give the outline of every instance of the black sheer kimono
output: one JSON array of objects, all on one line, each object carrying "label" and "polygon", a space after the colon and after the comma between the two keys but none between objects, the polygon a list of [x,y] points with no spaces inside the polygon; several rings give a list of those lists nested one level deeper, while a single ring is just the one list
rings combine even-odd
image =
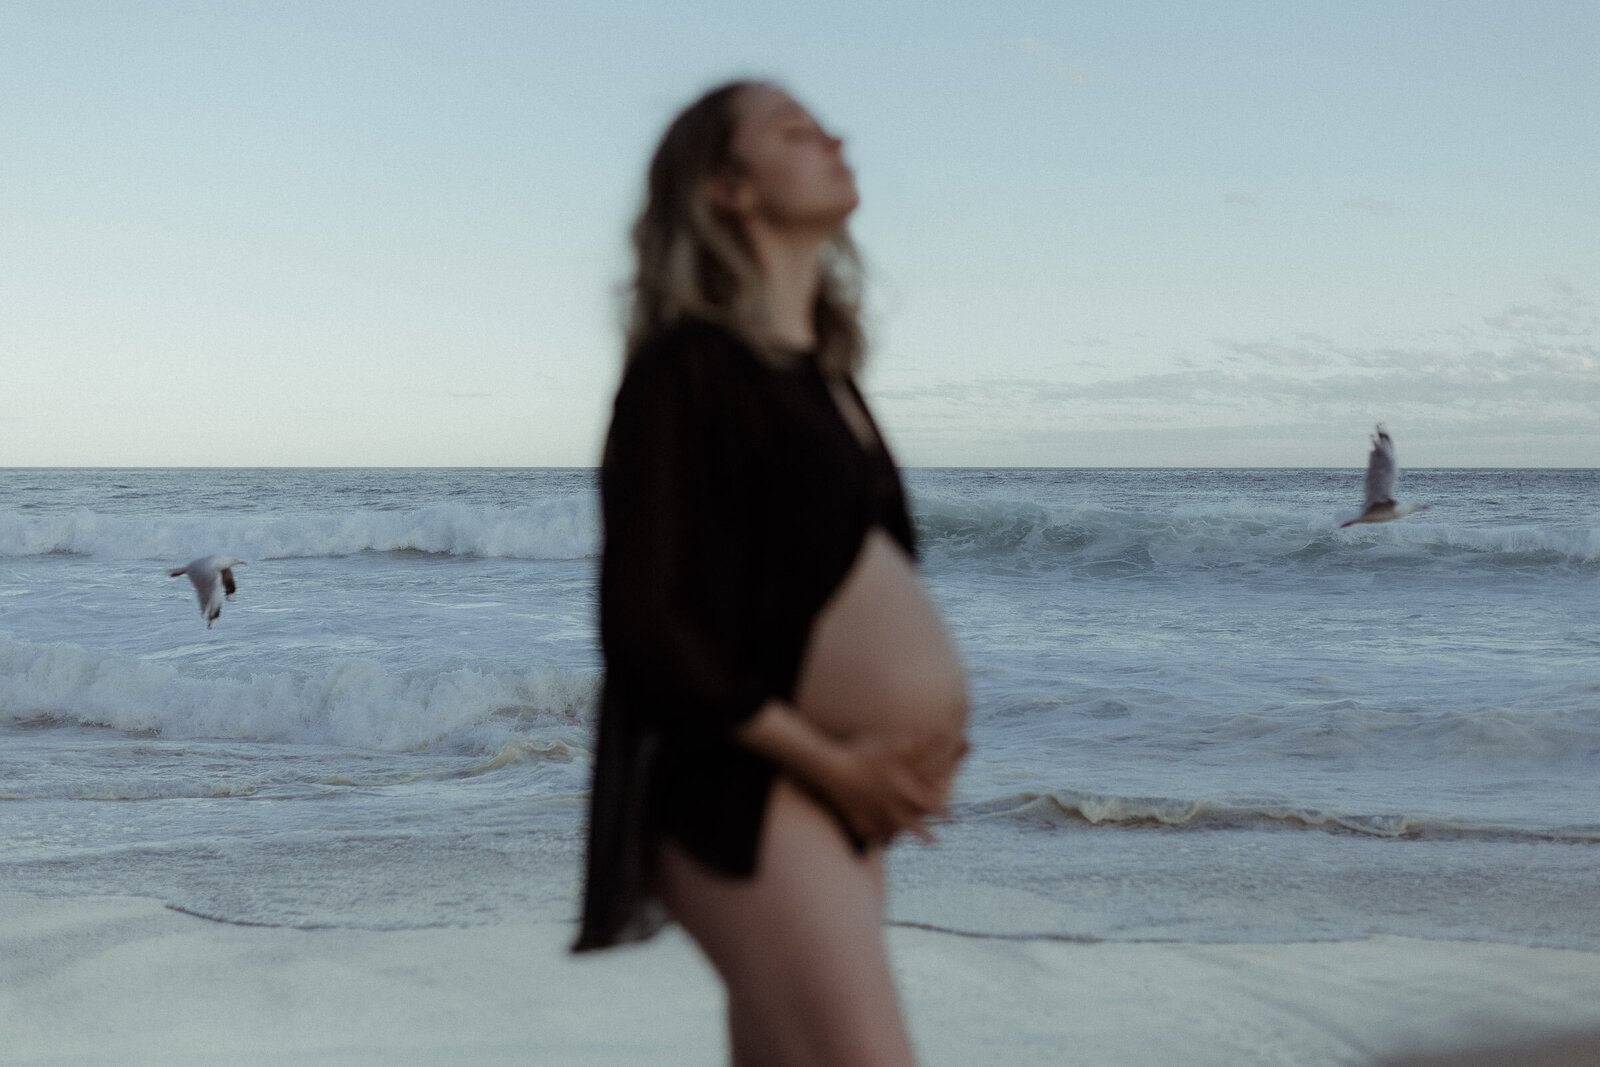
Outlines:
[{"label": "black sheer kimono", "polygon": [[601,473],[604,537],[600,590],[601,637],[605,668],[591,802],[582,928],[574,948],[580,951],[648,937],[665,921],[652,887],[658,841],[668,834],[702,863],[734,877],[752,874],[775,766],[735,742],[730,733],[770,699],[791,700],[812,620],[845,577],[868,530],[879,524],[910,553],[913,538],[898,473],[882,444],[865,449],[844,421],[813,358],[800,354],[790,368],[775,371],[729,333],[702,321],[680,323],[643,347],[627,370],[616,398]]}]

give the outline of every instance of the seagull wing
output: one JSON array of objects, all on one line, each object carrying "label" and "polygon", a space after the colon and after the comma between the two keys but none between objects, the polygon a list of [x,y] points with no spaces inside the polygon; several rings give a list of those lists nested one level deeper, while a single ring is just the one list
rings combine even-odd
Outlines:
[{"label": "seagull wing", "polygon": [[1395,454],[1392,441],[1380,425],[1374,438],[1365,479],[1363,508],[1369,508],[1375,504],[1392,501],[1396,472]]},{"label": "seagull wing", "polygon": [[193,561],[184,568],[195,588],[201,614],[206,619],[208,629],[221,613],[222,591],[219,573],[209,557]]},{"label": "seagull wing", "polygon": [[224,596],[232,598],[237,588],[232,569],[246,562],[224,554],[197,558],[182,567],[171,570],[169,574],[174,577],[187,575],[194,586],[202,615],[209,629],[220,615]]}]

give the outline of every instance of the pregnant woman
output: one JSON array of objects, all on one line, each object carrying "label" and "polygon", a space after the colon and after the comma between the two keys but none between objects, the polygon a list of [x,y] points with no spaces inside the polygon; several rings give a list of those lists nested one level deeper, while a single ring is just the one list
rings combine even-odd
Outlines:
[{"label": "pregnant woman", "polygon": [[855,290],[858,264],[843,225],[859,199],[839,142],[790,96],[773,86],[742,81],[709,92],[671,124],[651,163],[645,209],[632,232],[637,256],[626,364],[613,412],[601,476],[605,539],[601,579],[601,632],[606,668],[595,766],[581,951],[650,936],[668,917],[684,925],[725,982],[732,1061],[737,1067],[764,1065],[911,1065],[913,1059],[884,951],[881,849],[899,832],[926,834],[924,819],[940,810],[964,746],[965,682],[955,649],[914,568],[912,533],[897,471],[853,381],[863,355]]}]

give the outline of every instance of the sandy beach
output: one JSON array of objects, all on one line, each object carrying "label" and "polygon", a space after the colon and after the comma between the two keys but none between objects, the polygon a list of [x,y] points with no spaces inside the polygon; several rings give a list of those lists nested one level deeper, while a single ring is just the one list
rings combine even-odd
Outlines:
[{"label": "sandy beach", "polygon": [[[703,1065],[721,1062],[720,993],[712,976],[685,938],[673,931],[646,946],[575,959],[563,951],[572,931],[564,924],[499,925],[384,932],[247,927],[204,920],[137,897],[54,899],[13,894],[0,897],[0,1061],[9,1064],[298,1064],[307,1065],[426,1064]],[[894,927],[888,937],[924,1065],[1373,1064],[1444,1053],[1454,1063],[1465,1046],[1556,1039],[1554,1063],[1600,1062],[1600,1042],[1576,1035],[1600,1030],[1600,953],[1386,937],[1362,941],[1257,945],[1079,943],[966,938],[925,930]]]}]

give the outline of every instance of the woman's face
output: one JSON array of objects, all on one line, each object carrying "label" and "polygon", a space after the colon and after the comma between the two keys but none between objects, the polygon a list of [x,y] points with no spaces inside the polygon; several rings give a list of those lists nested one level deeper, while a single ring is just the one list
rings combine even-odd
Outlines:
[{"label": "woman's face", "polygon": [[732,144],[733,155],[742,168],[731,191],[735,210],[752,221],[760,221],[779,229],[832,232],[840,226],[859,202],[852,173],[842,158],[842,141],[826,132],[805,109],[783,92],[766,86],[753,86],[743,90],[735,100],[737,122]]}]

